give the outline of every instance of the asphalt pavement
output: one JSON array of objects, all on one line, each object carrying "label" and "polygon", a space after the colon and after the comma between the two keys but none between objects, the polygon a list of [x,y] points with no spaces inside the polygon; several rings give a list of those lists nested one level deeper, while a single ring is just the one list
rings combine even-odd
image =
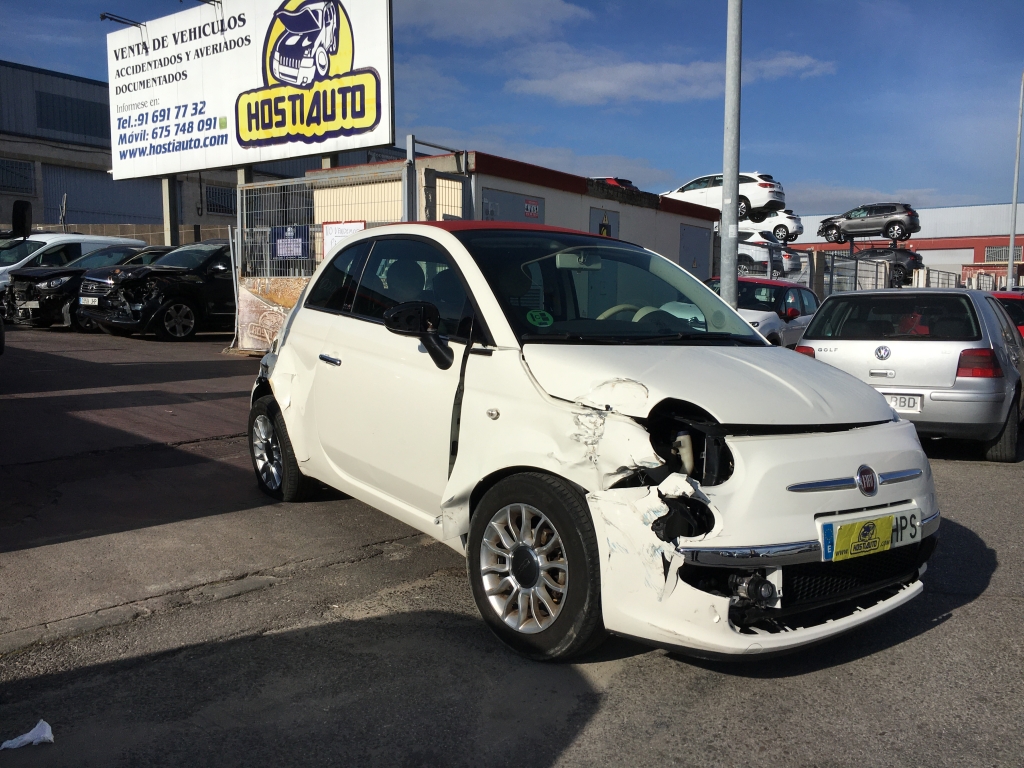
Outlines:
[{"label": "asphalt pavement", "polygon": [[221,354],[231,337],[212,335],[182,344],[14,327],[0,367],[0,738],[12,738],[44,719],[52,725],[56,743],[0,753],[2,766],[295,765],[385,765],[1014,766],[1024,764],[1024,654],[1018,632],[1024,618],[1024,531],[1020,525],[1022,464],[986,464],[968,444],[928,444],[944,519],[922,597],[861,630],[782,659],[727,663],[699,662],[615,638],[576,664],[545,665],[523,660],[500,645],[481,622],[471,597],[463,561],[455,552],[365,505],[325,487],[303,505],[276,504],[257,491],[243,435],[256,359]]}]

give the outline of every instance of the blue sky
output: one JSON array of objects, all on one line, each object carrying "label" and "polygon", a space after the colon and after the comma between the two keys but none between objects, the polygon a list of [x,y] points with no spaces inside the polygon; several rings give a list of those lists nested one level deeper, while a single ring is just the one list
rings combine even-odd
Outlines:
[{"label": "blue sky", "polygon": [[[990,0],[969,3],[936,0],[746,0],[744,12],[744,72],[741,168],[772,173],[786,186],[788,206],[803,214],[834,212],[874,199],[902,199],[919,206],[1005,202],[1010,198],[1018,94],[1024,58],[1024,1]],[[721,168],[726,0],[646,0],[595,2],[560,0],[394,0],[397,131],[444,144],[482,150],[585,175],[617,175],[633,179],[643,189],[660,192]],[[192,6],[195,0],[0,0],[7,31],[0,58],[106,80],[105,34],[116,27],[97,18],[102,10],[144,21]]]}]

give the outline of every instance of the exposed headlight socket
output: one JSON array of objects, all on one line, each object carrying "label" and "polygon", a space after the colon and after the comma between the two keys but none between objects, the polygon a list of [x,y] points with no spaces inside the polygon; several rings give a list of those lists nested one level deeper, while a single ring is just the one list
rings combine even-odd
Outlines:
[{"label": "exposed headlight socket", "polygon": [[753,574],[746,576],[741,576],[733,573],[729,578],[729,585],[734,595],[741,598],[749,600],[759,607],[766,607],[776,598],[776,587],[772,582],[758,574]]}]

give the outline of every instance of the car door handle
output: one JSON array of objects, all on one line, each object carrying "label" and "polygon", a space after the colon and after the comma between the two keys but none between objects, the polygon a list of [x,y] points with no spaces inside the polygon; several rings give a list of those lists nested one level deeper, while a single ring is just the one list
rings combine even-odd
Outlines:
[{"label": "car door handle", "polygon": [[331,365],[335,366],[339,366],[343,363],[340,359],[323,354],[319,354],[319,359]]}]

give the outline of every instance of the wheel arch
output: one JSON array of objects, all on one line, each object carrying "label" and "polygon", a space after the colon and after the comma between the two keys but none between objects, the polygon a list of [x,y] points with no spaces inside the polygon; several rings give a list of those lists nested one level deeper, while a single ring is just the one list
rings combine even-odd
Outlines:
[{"label": "wheel arch", "polygon": [[[560,480],[575,491],[585,500],[588,490],[564,476],[544,468],[526,465],[504,467],[494,471],[480,479],[469,495],[469,519],[471,520],[480,502],[486,493],[503,479],[519,474],[542,474]],[[590,508],[584,501],[585,507]]]},{"label": "wheel arch", "polygon": [[261,376],[257,380],[251,395],[250,402],[250,408],[253,407],[258,400],[266,396],[274,396],[273,390],[268,379]]}]

